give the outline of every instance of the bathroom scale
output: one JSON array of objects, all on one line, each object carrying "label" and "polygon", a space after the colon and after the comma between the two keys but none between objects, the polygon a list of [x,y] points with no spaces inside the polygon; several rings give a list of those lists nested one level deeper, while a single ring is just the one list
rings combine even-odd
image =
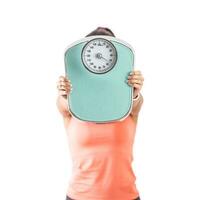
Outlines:
[{"label": "bathroom scale", "polygon": [[73,90],[68,96],[68,106],[69,112],[76,118],[83,121],[98,123],[106,123],[123,120],[129,115],[132,109],[133,103],[132,98],[133,100],[134,89],[126,81],[130,72],[134,70],[134,51],[131,45],[123,40],[111,36],[99,35],[91,36],[80,39],[74,42],[67,47],[64,52],[65,76],[67,76],[71,82]]}]

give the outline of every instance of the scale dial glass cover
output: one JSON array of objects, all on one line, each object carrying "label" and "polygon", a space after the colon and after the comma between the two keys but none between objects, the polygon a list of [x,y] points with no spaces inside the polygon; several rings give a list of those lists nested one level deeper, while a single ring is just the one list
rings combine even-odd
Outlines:
[{"label": "scale dial glass cover", "polygon": [[97,38],[90,41],[83,47],[82,56],[82,60],[86,68],[90,71],[96,73],[103,73],[107,72],[113,68],[117,60],[117,52],[115,46],[109,41],[105,39],[101,38]]}]

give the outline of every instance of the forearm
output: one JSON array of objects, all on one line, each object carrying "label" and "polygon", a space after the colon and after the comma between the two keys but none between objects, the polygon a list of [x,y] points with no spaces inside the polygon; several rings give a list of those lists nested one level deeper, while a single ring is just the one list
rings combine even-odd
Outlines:
[{"label": "forearm", "polygon": [[137,117],[138,116],[142,106],[144,99],[143,101],[143,97],[141,93],[140,92],[140,96],[139,99],[133,102],[133,105],[132,110],[130,114],[135,117]]},{"label": "forearm", "polygon": [[59,111],[64,117],[71,115],[71,113],[69,111],[68,106],[68,102],[67,98],[66,98],[61,95],[60,94],[57,98],[56,104]]}]

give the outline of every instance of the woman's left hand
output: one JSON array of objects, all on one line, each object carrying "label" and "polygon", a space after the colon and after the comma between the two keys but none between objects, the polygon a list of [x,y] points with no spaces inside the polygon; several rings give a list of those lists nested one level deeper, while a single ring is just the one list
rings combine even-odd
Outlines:
[{"label": "woman's left hand", "polygon": [[141,73],[141,71],[137,70],[137,71],[135,70],[130,72],[128,77],[127,82],[129,85],[130,86],[134,88],[134,97],[132,98],[135,98],[140,92],[142,88],[143,84],[144,78]]}]

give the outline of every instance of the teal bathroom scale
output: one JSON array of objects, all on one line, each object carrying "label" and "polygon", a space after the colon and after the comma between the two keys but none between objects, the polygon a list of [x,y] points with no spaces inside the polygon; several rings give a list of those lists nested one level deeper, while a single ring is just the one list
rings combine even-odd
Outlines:
[{"label": "teal bathroom scale", "polygon": [[106,123],[123,120],[130,114],[133,104],[133,96],[134,90],[126,81],[129,74],[134,68],[134,51],[131,45],[120,39],[111,36],[99,35],[94,36],[89,36],[74,42],[66,48],[64,54],[65,74],[71,82],[73,90],[68,96],[68,108],[70,113],[79,120],[97,123]]}]

